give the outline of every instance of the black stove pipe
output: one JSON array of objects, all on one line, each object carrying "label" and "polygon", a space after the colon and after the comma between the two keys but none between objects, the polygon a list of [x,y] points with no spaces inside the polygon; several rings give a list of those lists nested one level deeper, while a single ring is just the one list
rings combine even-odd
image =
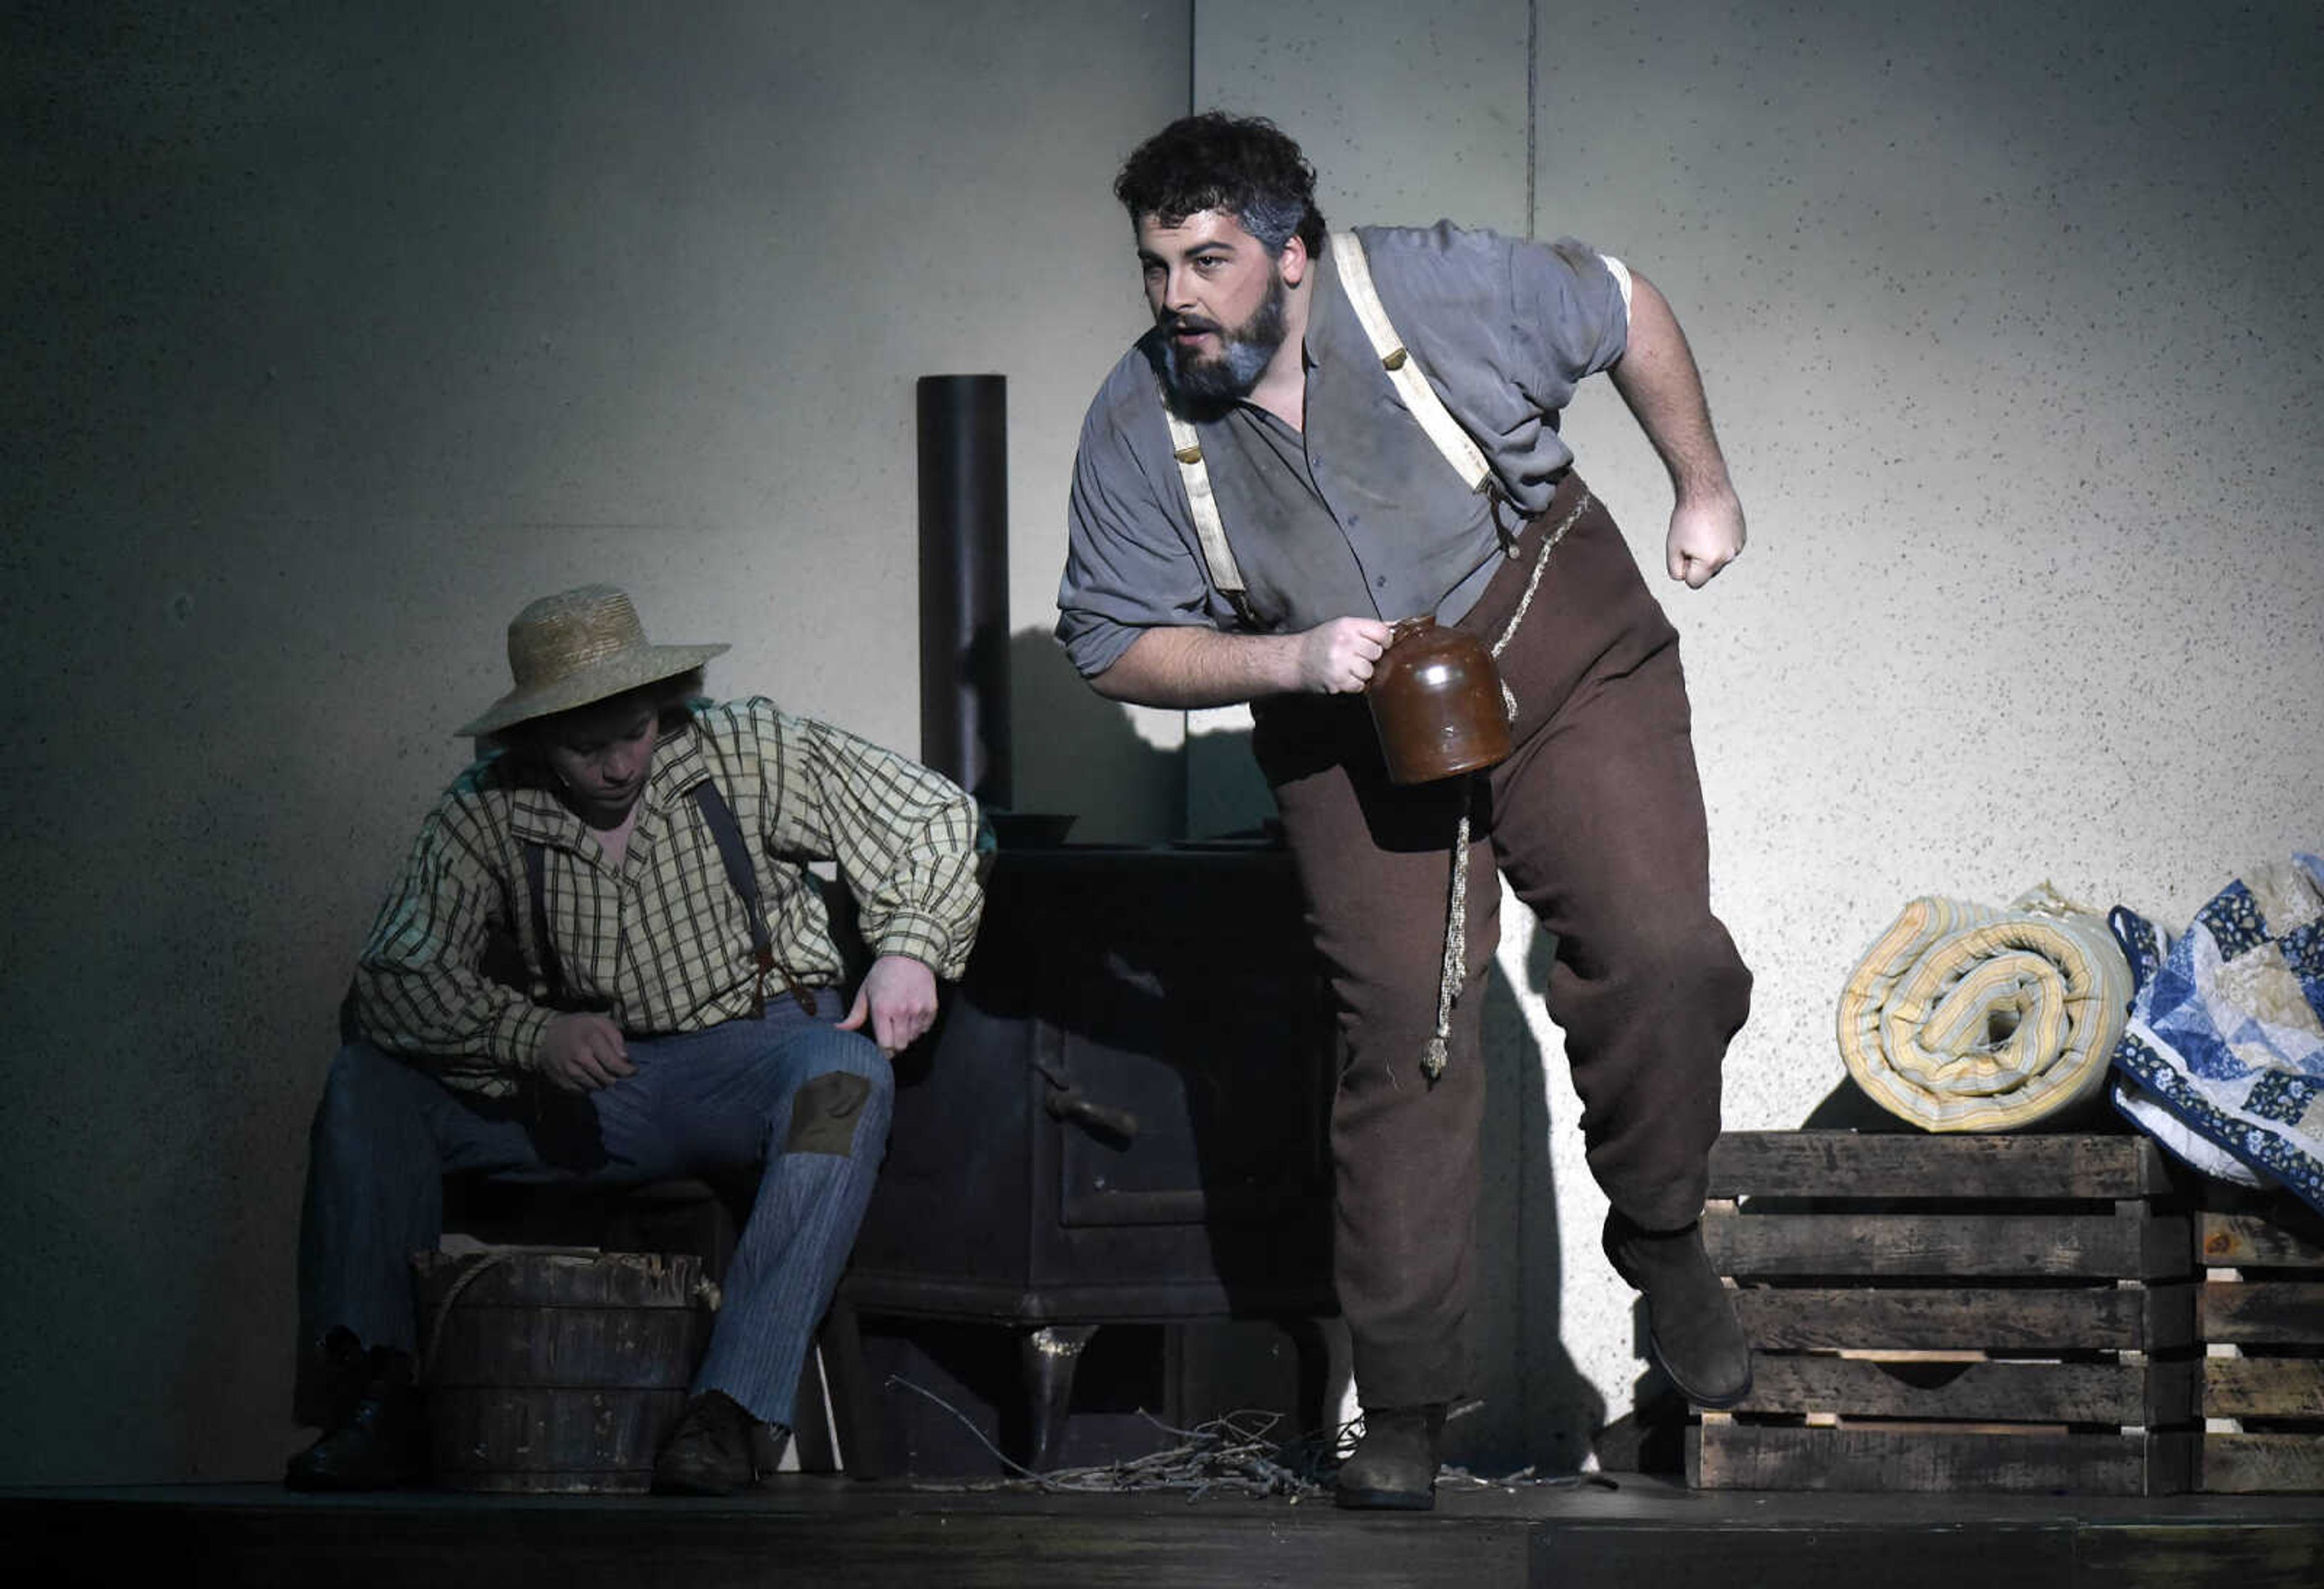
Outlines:
[{"label": "black stove pipe", "polygon": [[1005,376],[926,375],[917,381],[919,544],[921,760],[968,790],[988,807],[1010,808],[1011,744],[1010,724]]}]

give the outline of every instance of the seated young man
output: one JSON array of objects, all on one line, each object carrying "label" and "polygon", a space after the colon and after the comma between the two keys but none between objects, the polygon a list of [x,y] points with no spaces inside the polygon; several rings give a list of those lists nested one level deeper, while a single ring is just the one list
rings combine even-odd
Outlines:
[{"label": "seated young man", "polygon": [[[936,979],[963,972],[981,915],[974,802],[938,775],[825,723],[783,714],[766,700],[701,701],[702,664],[726,646],[651,646],[623,592],[591,585],[531,602],[508,626],[512,690],[462,730],[499,746],[456,779],[425,822],[360,955],[352,1005],[355,1034],[333,1061],[315,1119],[300,1252],[300,1341],[319,1438],[290,1461],[285,1483],[300,1490],[371,1489],[413,1481],[425,1470],[410,1254],[440,1239],[442,1175],[458,1170],[520,1180],[615,1184],[763,1165],[690,1401],[656,1460],[657,1491],[727,1494],[753,1481],[752,1423],[788,1426],[806,1351],[851,1249],[885,1144],[892,1087],[889,1059],[928,1029],[937,1010]],[[807,864],[834,861],[875,960],[851,1002],[824,903]]]}]

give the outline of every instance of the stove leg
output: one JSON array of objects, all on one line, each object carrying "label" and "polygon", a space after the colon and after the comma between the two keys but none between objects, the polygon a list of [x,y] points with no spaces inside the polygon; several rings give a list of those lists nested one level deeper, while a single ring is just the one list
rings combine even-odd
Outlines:
[{"label": "stove leg", "polygon": [[1048,1471],[1062,1438],[1079,1357],[1099,1327],[1095,1325],[1054,1326],[1038,1327],[1019,1338],[1019,1355],[1022,1376],[1029,1402],[1031,1449],[1028,1467],[1037,1472]]},{"label": "stove leg", "polygon": [[1335,1437],[1337,1393],[1342,1382],[1324,1320],[1310,1314],[1283,1317],[1278,1322],[1293,1345],[1296,1367],[1295,1433],[1315,1431],[1327,1437]]}]

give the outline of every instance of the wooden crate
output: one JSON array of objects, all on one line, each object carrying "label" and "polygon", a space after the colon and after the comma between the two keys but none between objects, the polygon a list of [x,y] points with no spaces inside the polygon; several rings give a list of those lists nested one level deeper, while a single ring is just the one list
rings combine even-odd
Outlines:
[{"label": "wooden crate", "polygon": [[2199,1323],[2207,1355],[2200,1367],[2200,1411],[2206,1422],[2199,1456],[2197,1488],[2235,1493],[2324,1491],[2324,1222],[2290,1199],[2240,1198],[2222,1189],[2209,1192],[2197,1219],[2200,1260],[2207,1273],[2200,1293]]},{"label": "wooden crate", "polygon": [[1731,1412],[1705,1412],[1687,1440],[1690,1482],[1704,1488],[2023,1492],[2140,1495],[2188,1489],[2195,1445],[2196,1332],[2191,1229],[2159,1149],[2143,1136],[1912,1135],[1804,1131],[1729,1134],[1714,1149],[1704,1237],[1714,1263],[1737,1287],[1738,1310],[1757,1354],[1753,1392]]}]

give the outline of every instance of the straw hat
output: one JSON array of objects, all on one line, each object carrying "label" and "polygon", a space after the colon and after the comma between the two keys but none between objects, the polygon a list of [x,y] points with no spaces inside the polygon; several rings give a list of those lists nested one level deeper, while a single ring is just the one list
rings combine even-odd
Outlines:
[{"label": "straw hat", "polygon": [[655,646],[649,644],[629,597],[620,590],[608,585],[587,585],[535,601],[524,608],[507,627],[507,653],[515,687],[477,719],[457,730],[458,737],[493,734],[520,722],[582,706],[683,673],[729,649],[729,645]]}]

